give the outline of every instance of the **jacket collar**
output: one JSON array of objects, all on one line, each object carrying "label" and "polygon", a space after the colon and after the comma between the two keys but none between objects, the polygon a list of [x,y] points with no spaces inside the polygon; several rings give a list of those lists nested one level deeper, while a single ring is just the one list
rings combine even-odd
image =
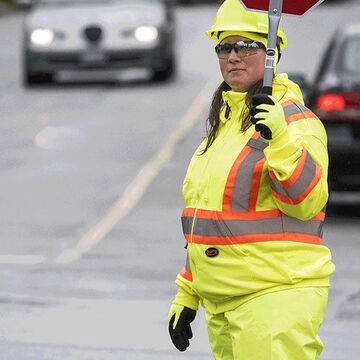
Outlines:
[{"label": "jacket collar", "polygon": [[222,116],[220,116],[220,120],[225,123],[226,122],[232,118],[231,114],[228,115],[230,116],[224,116],[229,113],[229,109],[230,110],[232,114],[237,114],[243,107],[245,99],[247,93],[245,92],[237,92],[232,90],[228,90],[230,91],[222,92],[222,97],[225,104],[225,107],[223,113],[222,111]]}]

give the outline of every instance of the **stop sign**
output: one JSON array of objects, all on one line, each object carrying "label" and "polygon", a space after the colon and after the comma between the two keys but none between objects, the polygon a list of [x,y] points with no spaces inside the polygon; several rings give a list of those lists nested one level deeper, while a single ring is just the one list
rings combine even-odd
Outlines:
[{"label": "stop sign", "polygon": [[[287,14],[300,16],[306,14],[310,10],[314,8],[325,0],[283,0],[282,13]],[[243,6],[249,10],[261,11],[268,12],[269,8],[269,4],[270,0],[239,0],[243,5]]]}]

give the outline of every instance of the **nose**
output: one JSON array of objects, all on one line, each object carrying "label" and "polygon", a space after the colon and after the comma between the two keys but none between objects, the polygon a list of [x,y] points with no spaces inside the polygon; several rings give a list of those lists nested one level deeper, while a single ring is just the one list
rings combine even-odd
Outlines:
[{"label": "nose", "polygon": [[240,61],[240,57],[237,54],[234,49],[232,49],[229,55],[228,61],[231,62],[238,62]]}]

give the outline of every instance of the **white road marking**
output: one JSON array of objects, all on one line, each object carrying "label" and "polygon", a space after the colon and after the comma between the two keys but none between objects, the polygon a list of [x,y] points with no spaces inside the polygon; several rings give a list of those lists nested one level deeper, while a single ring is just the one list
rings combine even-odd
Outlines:
[{"label": "white road marking", "polygon": [[45,149],[58,149],[62,147],[66,144],[73,142],[75,143],[79,138],[79,134],[77,130],[69,127],[50,126],[46,126],[37,134],[34,140],[34,144],[39,147]]},{"label": "white road marking", "polygon": [[45,257],[40,255],[0,255],[0,264],[3,265],[37,265],[42,263],[45,261]]},{"label": "white road marking", "polygon": [[149,186],[159,173],[163,165],[171,158],[175,151],[177,144],[189,133],[200,118],[204,110],[208,106],[217,82],[213,78],[205,86],[180,120],[176,128],[170,135],[165,143],[153,157],[142,167],[137,175],[132,182],[128,185],[123,194],[115,204],[110,209],[101,220],[82,237],[74,248],[64,249],[62,253],[56,258],[56,262],[62,264],[69,264],[78,261],[86,253],[90,251],[95,246],[100,243],[113,227],[133,209],[143,196]]}]

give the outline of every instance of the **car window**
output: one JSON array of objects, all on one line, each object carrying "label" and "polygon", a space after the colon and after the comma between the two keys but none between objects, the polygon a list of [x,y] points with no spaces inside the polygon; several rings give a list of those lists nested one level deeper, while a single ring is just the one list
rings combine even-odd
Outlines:
[{"label": "car window", "polygon": [[335,49],[333,43],[334,43],[333,39],[331,39],[322,57],[323,60],[322,61],[319,67],[318,72],[316,78],[316,82],[320,81],[323,77],[326,72],[328,71],[334,50]]},{"label": "car window", "polygon": [[360,37],[352,37],[345,42],[341,64],[341,68],[342,72],[360,74]]}]

